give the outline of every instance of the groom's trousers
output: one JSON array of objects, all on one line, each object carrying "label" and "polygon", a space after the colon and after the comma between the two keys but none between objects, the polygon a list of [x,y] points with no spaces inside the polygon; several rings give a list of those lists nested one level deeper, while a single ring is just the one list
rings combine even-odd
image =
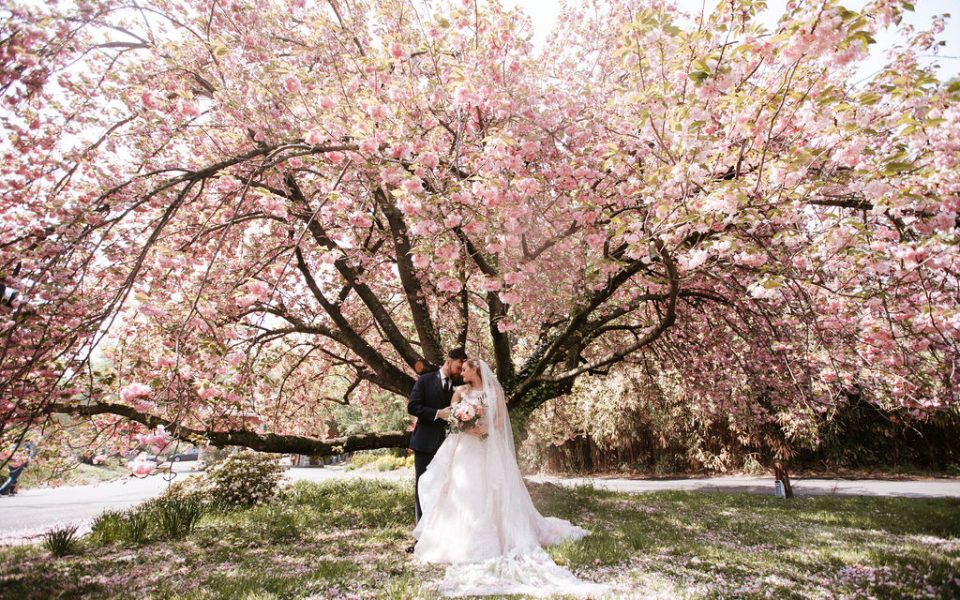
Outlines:
[{"label": "groom's trousers", "polygon": [[415,483],[415,520],[418,523],[422,516],[422,511],[419,496],[419,480],[421,475],[426,471],[427,467],[435,456],[435,453],[431,453],[414,451]]}]

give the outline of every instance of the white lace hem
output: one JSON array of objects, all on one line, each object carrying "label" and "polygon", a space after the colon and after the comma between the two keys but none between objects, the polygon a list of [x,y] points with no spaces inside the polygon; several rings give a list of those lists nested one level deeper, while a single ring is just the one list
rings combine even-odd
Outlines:
[{"label": "white lace hem", "polygon": [[438,590],[444,597],[523,594],[540,597],[562,594],[583,597],[597,597],[611,591],[609,586],[580,580],[571,572],[555,563],[545,551],[539,549],[533,552],[515,553],[479,562],[458,564],[449,566]]}]

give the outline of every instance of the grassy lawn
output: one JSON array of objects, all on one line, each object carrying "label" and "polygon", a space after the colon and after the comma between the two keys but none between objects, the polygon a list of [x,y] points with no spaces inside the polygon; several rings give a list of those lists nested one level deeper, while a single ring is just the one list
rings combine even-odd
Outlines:
[{"label": "grassy lawn", "polygon": [[[30,463],[18,480],[18,488],[22,490],[40,487],[45,484],[62,485],[81,485],[92,484],[128,476],[131,470],[125,465],[113,460],[108,463],[97,465],[78,463],[67,468],[54,471],[45,464]],[[7,474],[5,469],[0,474],[4,480]]]},{"label": "grassy lawn", "polygon": [[[799,498],[792,501],[742,494],[668,492],[635,496],[584,488],[571,490],[545,485],[531,487],[535,501],[543,513],[571,519],[593,531],[587,538],[550,549],[554,558],[586,579],[616,584],[621,591],[614,597],[709,598],[855,598],[960,598],[960,499],[918,500],[883,498]],[[411,541],[412,485],[356,480],[319,484],[299,482],[270,504],[235,512],[206,514],[191,535],[176,541],[153,539],[139,545],[84,538],[75,554],[57,559],[40,545],[0,548],[0,597],[7,598],[290,598],[435,598],[429,584],[442,578],[443,567],[416,565],[403,550]]]}]

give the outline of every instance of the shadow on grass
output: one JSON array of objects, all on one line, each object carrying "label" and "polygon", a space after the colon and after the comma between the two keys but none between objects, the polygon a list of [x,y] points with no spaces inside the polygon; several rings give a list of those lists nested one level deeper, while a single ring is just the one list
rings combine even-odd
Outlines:
[{"label": "shadow on grass", "polygon": [[[837,597],[911,598],[929,596],[960,597],[960,501],[889,498],[807,497],[786,501],[767,496],[720,493],[663,492],[633,496],[585,487],[568,489],[547,484],[529,486],[542,514],[569,519],[591,530],[589,537],[550,548],[550,555],[588,580],[609,582],[637,595],[685,598],[758,598],[769,592],[778,598]],[[410,543],[412,485],[364,480],[294,484],[271,503],[254,508],[204,515],[196,529],[181,540],[146,539],[141,545],[87,537],[78,555],[55,560],[39,546],[0,548],[0,596],[16,598],[101,598],[146,597],[195,599],[220,598],[337,598],[436,599],[435,583],[442,577],[443,567],[414,563],[403,549]]]},{"label": "shadow on grass", "polygon": [[245,564],[231,572],[214,573],[204,578],[198,589],[185,593],[175,588],[182,586],[180,582],[165,583],[151,593],[151,597],[166,600],[233,600],[239,598],[301,598],[311,594],[318,594],[333,584],[342,584],[358,574],[357,565],[350,561],[324,560],[311,564],[311,570],[293,575],[285,574],[268,560],[257,564]]},{"label": "shadow on grass", "polygon": [[556,560],[578,570],[613,565],[627,565],[637,576],[653,573],[687,583],[672,590],[684,597],[759,597],[769,592],[778,597],[836,597],[838,592],[855,597],[870,595],[883,598],[922,597],[960,597],[960,500],[936,499],[805,497],[787,501],[770,497],[720,493],[668,492],[630,496],[580,489],[563,498],[553,490],[541,489],[542,503],[569,517],[595,523],[593,534],[580,542],[564,544],[551,550]]}]

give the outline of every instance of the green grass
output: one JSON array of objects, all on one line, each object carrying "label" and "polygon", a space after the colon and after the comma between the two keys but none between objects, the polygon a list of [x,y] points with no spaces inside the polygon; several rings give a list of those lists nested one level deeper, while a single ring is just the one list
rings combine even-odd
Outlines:
[{"label": "green grass", "polygon": [[[530,488],[542,513],[569,519],[593,531],[587,538],[550,548],[551,555],[586,579],[614,584],[628,597],[709,598],[825,598],[960,598],[960,500],[877,498],[803,497],[788,501],[746,494],[668,492],[640,495],[618,494],[586,487],[571,490],[545,485]],[[56,559],[40,545],[0,548],[0,596],[15,598],[101,598],[232,599],[331,598],[428,599],[437,597],[430,585],[442,578],[443,566],[418,565],[404,552],[412,525],[412,485],[353,479],[316,484],[301,482],[285,490],[270,504],[247,509],[204,513],[196,528],[181,539],[167,539],[152,526],[139,544],[118,533],[124,527],[118,516],[106,517],[98,534],[84,537],[72,555]]]},{"label": "green grass", "polygon": [[[129,476],[130,472],[129,468],[112,458],[108,463],[93,465],[77,463],[65,468],[53,469],[46,463],[31,462],[17,480],[19,491],[35,488],[50,484],[57,485],[80,485],[93,484]],[[4,478],[7,473],[3,473]]]},{"label": "green grass", "polygon": [[581,488],[571,495],[549,494],[538,503],[544,510],[592,526],[595,533],[581,542],[564,544],[550,550],[556,560],[574,568],[614,566],[638,587],[670,596],[698,598],[761,598],[768,592],[779,598],[887,597],[960,597],[960,501],[856,497],[803,497],[786,501],[767,496],[737,494],[668,492],[632,497]]}]

